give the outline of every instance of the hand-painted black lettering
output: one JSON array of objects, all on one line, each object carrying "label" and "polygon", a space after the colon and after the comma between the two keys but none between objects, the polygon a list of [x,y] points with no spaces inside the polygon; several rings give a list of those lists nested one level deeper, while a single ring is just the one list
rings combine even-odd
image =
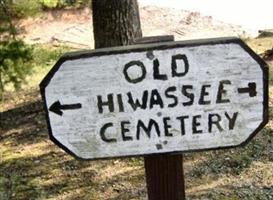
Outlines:
[{"label": "hand-painted black lettering", "polygon": [[109,143],[117,142],[118,141],[114,138],[107,138],[105,134],[106,129],[111,128],[109,127],[113,127],[113,123],[108,123],[104,124],[100,130],[100,136],[103,141]]},{"label": "hand-painted black lettering", "polygon": [[162,108],[164,107],[163,101],[159,93],[156,89],[155,89],[151,91],[150,107],[151,110],[155,105],[159,105],[161,109]]},{"label": "hand-painted black lettering", "polygon": [[213,132],[212,131],[212,126],[213,124],[216,125],[216,126],[221,133],[223,130],[223,129],[220,124],[221,118],[222,117],[218,114],[209,114],[208,119],[208,125],[209,133]]},{"label": "hand-painted black lettering", "polygon": [[185,135],[185,119],[188,119],[190,117],[188,116],[182,116],[175,118],[178,119],[180,121],[181,135]]},{"label": "hand-painted black lettering", "polygon": [[165,90],[165,96],[168,98],[173,99],[173,102],[168,104],[168,107],[172,107],[170,108],[177,106],[178,104],[178,99],[176,95],[172,94],[173,93],[177,91],[175,90],[177,90],[175,86],[172,86],[168,88]]},{"label": "hand-painted black lettering", "polygon": [[223,80],[219,82],[219,85],[218,90],[216,103],[228,103],[231,101],[228,99],[224,99],[223,100],[222,95],[226,95],[227,91],[224,89],[224,85],[227,84],[229,84],[230,86],[231,82],[232,81],[227,80]]},{"label": "hand-painted black lettering", "polygon": [[158,58],[157,60],[156,58],[153,62],[153,76],[155,80],[167,80],[167,78],[168,78],[166,74],[160,74],[159,66],[160,66]]},{"label": "hand-painted black lettering", "polygon": [[195,134],[199,134],[203,132],[202,130],[198,130],[198,128],[201,124],[200,121],[197,120],[201,118],[201,115],[195,115],[194,117],[193,115],[192,122],[192,133]]},{"label": "hand-painted black lettering", "polygon": [[108,94],[107,96],[107,100],[103,102],[102,97],[103,96],[99,95],[97,97],[97,104],[99,112],[99,113],[103,113],[103,106],[107,106],[108,107],[110,112],[114,112],[114,105],[113,98],[113,94]]},{"label": "hand-painted black lettering", "polygon": [[124,112],[124,108],[123,103],[122,94],[117,94],[117,99],[119,107],[119,112]]},{"label": "hand-painted black lettering", "polygon": [[142,97],[141,99],[143,100],[140,100],[137,98],[134,99],[132,96],[131,92],[129,92],[127,93],[128,99],[128,103],[130,104],[134,111],[138,109],[138,108],[145,109],[147,108],[148,92],[146,89],[145,91],[143,91]]},{"label": "hand-painted black lettering", "polygon": [[130,125],[130,121],[121,121],[121,133],[123,141],[128,141],[133,140],[133,137],[131,136],[126,135],[126,133],[130,132],[130,131],[126,126],[126,125]]},{"label": "hand-painted black lettering", "polygon": [[211,87],[211,85],[202,85],[201,92],[199,100],[198,104],[199,102],[199,105],[207,105],[211,103],[211,101],[207,100],[205,100],[205,96],[208,96],[209,94],[209,93],[206,89]]},{"label": "hand-painted black lettering", "polygon": [[149,121],[148,127],[146,126],[145,125],[141,120],[138,120],[137,127],[136,135],[136,139],[139,140],[140,138],[141,130],[143,130],[146,134],[149,137],[147,138],[151,138],[151,132],[154,126],[154,128],[158,136],[160,137],[160,131],[159,126],[155,120],[151,119]]},{"label": "hand-painted black lettering", "polygon": [[182,88],[182,94],[190,99],[188,100],[190,101],[181,103],[185,106],[189,106],[193,104],[194,100],[194,94],[189,92],[188,90],[193,90],[193,86],[191,85],[183,85]]},{"label": "hand-painted black lettering", "polygon": [[174,134],[170,133],[169,129],[173,127],[169,124],[170,118],[171,117],[164,117],[163,120],[164,128],[165,136],[168,137],[172,137],[173,135]]},{"label": "hand-painted black lettering", "polygon": [[[184,76],[188,73],[189,67],[189,63],[187,58],[186,55],[182,54],[179,54],[172,56],[172,64],[171,62],[172,70],[172,77],[180,77]],[[180,61],[179,63],[183,62],[183,64],[179,64],[179,66],[178,63],[179,59]],[[180,69],[181,70],[179,73],[178,70],[178,66]],[[181,69],[183,66],[183,70],[182,71]]]},{"label": "hand-painted black lettering", "polygon": [[[146,70],[144,64],[140,61],[132,61],[126,64],[125,65],[123,72],[126,80],[130,83],[135,83],[133,84],[140,82],[145,78],[146,74]],[[141,71],[141,75],[140,73],[139,77],[135,78],[130,77],[129,72],[128,74],[128,69],[133,66],[137,66],[140,67]]]},{"label": "hand-painted black lettering", "polygon": [[229,130],[233,130],[235,125],[236,120],[238,115],[238,112],[233,113],[232,117],[231,118],[227,112],[225,112],[225,115],[229,122]]}]

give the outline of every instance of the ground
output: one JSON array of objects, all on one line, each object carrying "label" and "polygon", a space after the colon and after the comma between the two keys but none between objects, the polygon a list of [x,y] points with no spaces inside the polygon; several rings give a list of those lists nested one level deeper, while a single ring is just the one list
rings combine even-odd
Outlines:
[{"label": "ground", "polygon": [[[55,62],[56,58],[48,61],[43,69],[37,67],[35,76],[33,75],[28,78],[29,83],[21,91],[13,92],[6,92],[0,105],[1,118],[0,149],[0,199],[7,200],[51,199],[58,200],[90,199],[95,200],[110,200],[147,199],[145,178],[142,158],[133,158],[91,161],[79,161],[66,154],[49,140],[45,119],[45,114],[42,108],[41,99],[37,84]],[[194,200],[203,199],[252,200],[273,200],[273,77],[273,62],[272,57],[266,57],[270,70],[269,91],[270,95],[269,102],[269,113],[270,119],[268,125],[248,144],[244,147],[227,150],[210,151],[201,153],[189,153],[184,155],[184,167],[187,199]],[[173,34],[175,29],[180,32],[176,34],[181,36],[180,31],[192,30],[198,30],[196,34],[201,36],[202,26],[206,37],[206,30],[211,26],[206,26],[203,22],[207,20],[207,24],[218,24],[208,17],[203,17],[197,13],[188,13],[184,11],[171,11],[172,15],[168,15],[166,10],[159,14],[169,20],[168,26],[160,23],[160,19],[154,17],[144,25],[144,33],[153,35],[159,32]],[[36,31],[33,27],[41,28],[36,33],[44,34],[46,26],[36,25],[42,23],[41,18],[29,20],[27,25],[21,22],[20,26],[25,26],[25,35],[26,41],[33,42],[49,43],[47,47],[60,46],[59,40],[52,41],[52,35],[48,41],[42,35],[36,39],[26,32],[30,30]],[[261,56],[273,46],[273,36],[253,39],[245,39],[248,45],[254,49]],[[156,8],[146,7],[142,11],[142,18],[147,19],[153,15]],[[187,19],[178,19],[174,12],[186,13]],[[218,29],[222,27],[232,32],[231,25],[221,24],[220,21]],[[62,24],[56,24],[60,29],[60,36],[66,26]],[[46,20],[55,14],[44,16]],[[154,29],[154,21],[159,21],[155,24],[159,29]],[[185,33],[186,37],[191,35],[191,31]],[[236,27],[235,32],[240,31],[240,27]],[[189,28],[182,29],[188,23]],[[213,28],[208,33],[213,34]],[[53,18],[51,21],[59,22]],[[62,47],[61,51],[67,50]],[[78,27],[81,29],[81,22]],[[77,44],[77,48],[82,47]],[[202,23],[196,27],[198,23]],[[54,32],[54,28],[50,31]]]},{"label": "ground", "polygon": [[[215,20],[210,16],[204,16],[197,12],[193,12],[168,8],[161,8],[154,6],[143,6],[140,8],[141,24],[144,36],[167,35],[174,35],[176,40],[195,39],[199,38],[233,36],[248,37],[252,35],[252,32],[239,26],[225,23]],[[79,12],[74,10],[60,11],[54,11],[42,14],[38,17],[25,19],[19,21],[18,26],[21,28],[20,37],[29,43],[35,44],[40,43],[49,43],[53,45],[63,44],[79,48],[92,48],[94,47],[92,23],[92,16],[89,9],[84,9]]]}]

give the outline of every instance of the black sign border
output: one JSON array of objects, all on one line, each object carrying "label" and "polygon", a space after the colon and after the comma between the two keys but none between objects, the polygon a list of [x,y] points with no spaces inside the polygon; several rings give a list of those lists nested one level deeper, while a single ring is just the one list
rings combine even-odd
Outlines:
[{"label": "black sign border", "polygon": [[[43,102],[44,109],[46,113],[46,120],[50,138],[53,142],[67,153],[79,160],[95,160],[120,158],[129,157],[149,156],[154,155],[166,154],[170,155],[177,154],[192,152],[197,152],[213,150],[235,148],[235,147],[244,146],[266,125],[269,119],[268,110],[268,67],[264,60],[260,58],[257,54],[240,39],[235,37],[225,37],[223,38],[213,38],[207,39],[191,40],[171,42],[166,42],[149,44],[145,44],[126,46],[115,47],[84,51],[73,52],[64,54],[56,63],[53,67],[45,77],[40,84],[40,90]],[[217,147],[202,149],[189,150],[183,151],[173,151],[164,153],[140,154],[136,155],[114,156],[107,157],[89,158],[83,158],[77,155],[65,146],[54,137],[51,127],[49,117],[49,113],[47,107],[45,93],[45,89],[50,82],[55,73],[59,70],[60,66],[66,61],[84,58],[89,58],[95,56],[114,55],[119,54],[123,54],[133,52],[140,52],[152,50],[163,50],[168,49],[189,47],[209,45],[230,44],[232,43],[240,45],[259,65],[263,73],[263,116],[263,120],[257,128],[250,135],[245,141],[240,144],[221,147],[222,146]]]}]

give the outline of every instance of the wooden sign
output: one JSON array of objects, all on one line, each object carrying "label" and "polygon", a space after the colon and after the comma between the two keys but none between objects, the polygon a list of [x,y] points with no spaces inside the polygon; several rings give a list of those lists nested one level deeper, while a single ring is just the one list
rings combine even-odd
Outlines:
[{"label": "wooden sign", "polygon": [[268,97],[268,74],[266,65],[256,54],[239,39],[235,38],[220,38],[216,39],[163,43],[101,49],[93,51],[71,53],[63,56],[43,80],[40,86],[46,112],[51,139],[70,154],[83,159],[92,159],[153,154],[171,152],[184,152],[233,147],[244,144],[248,141],[267,123]]}]

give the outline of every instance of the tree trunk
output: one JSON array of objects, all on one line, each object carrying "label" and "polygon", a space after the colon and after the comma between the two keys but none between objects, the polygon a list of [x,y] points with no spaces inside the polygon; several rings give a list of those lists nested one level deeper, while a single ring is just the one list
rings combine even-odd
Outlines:
[{"label": "tree trunk", "polygon": [[136,37],[137,38],[142,37],[141,25],[140,22],[138,5],[137,0],[92,0],[93,20],[94,38],[95,44],[95,48],[99,48],[115,46],[128,45],[133,44]]}]

